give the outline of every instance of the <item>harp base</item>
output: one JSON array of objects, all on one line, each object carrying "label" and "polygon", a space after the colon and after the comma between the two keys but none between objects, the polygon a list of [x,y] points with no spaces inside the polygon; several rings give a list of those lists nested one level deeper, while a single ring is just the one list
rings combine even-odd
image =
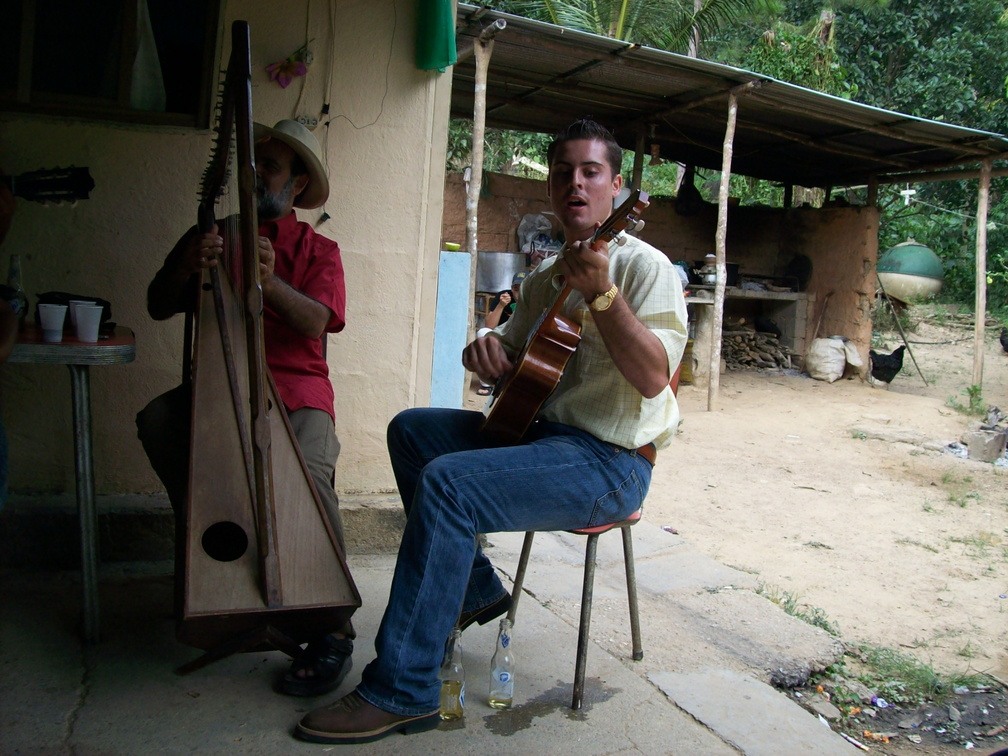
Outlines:
[{"label": "harp base", "polygon": [[282,651],[292,658],[302,651],[301,647],[294,639],[270,625],[266,625],[249,631],[209,649],[199,657],[178,667],[174,672],[178,675],[185,675],[207,666],[212,663],[237,653],[274,649]]}]

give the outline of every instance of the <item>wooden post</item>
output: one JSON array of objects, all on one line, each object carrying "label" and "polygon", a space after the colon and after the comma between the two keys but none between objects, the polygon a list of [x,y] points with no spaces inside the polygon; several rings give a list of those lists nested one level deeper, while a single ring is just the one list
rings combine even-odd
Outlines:
[{"label": "wooden post", "polygon": [[987,159],[982,162],[979,182],[977,216],[976,243],[976,275],[973,386],[982,387],[983,374],[985,325],[986,315],[986,276],[987,232],[989,194],[991,179],[992,159]]},{"label": "wooden post", "polygon": [[637,135],[635,156],[634,157],[633,170],[630,185],[632,189],[639,189],[641,185],[643,163],[646,150],[646,140],[647,136],[642,126]]},{"label": "wooden post", "polygon": [[485,129],[486,94],[489,63],[492,54],[495,34],[506,26],[506,22],[499,18],[484,31],[474,45],[474,53],[476,61],[474,92],[474,106],[470,178],[467,186],[466,207],[466,250],[470,255],[470,294],[468,312],[469,331],[472,332],[474,324],[474,295],[476,288],[476,273],[478,257],[478,203],[482,188]]},{"label": "wooden post", "polygon": [[877,176],[872,176],[867,183],[867,194],[866,205],[869,207],[874,207],[877,203],[878,190],[879,184]]},{"label": "wooden post", "polygon": [[730,188],[731,167],[733,152],[733,142],[738,110],[738,95],[734,92],[729,92],[727,121],[723,147],[721,176],[718,199],[718,213],[716,235],[716,280],[713,309],[713,319],[711,341],[710,368],[708,388],[708,412],[718,409],[718,399],[721,353],[721,345],[726,277],[726,246],[728,203]]}]

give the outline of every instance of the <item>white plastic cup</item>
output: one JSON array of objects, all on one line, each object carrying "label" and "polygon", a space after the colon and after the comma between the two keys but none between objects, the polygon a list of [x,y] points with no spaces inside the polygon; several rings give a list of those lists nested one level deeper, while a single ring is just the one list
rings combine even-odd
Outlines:
[{"label": "white plastic cup", "polygon": [[77,322],[76,329],[78,342],[86,343],[96,343],[98,340],[98,335],[103,307],[99,305],[78,304],[76,308],[77,316]]},{"label": "white plastic cup", "polygon": [[38,309],[43,335],[43,341],[50,343],[58,343],[62,341],[63,337],[63,329],[67,311],[67,305],[38,303]]},{"label": "white plastic cup", "polygon": [[79,305],[94,305],[97,303],[93,300],[70,300],[69,307],[71,327],[75,329],[77,325],[76,308]]}]

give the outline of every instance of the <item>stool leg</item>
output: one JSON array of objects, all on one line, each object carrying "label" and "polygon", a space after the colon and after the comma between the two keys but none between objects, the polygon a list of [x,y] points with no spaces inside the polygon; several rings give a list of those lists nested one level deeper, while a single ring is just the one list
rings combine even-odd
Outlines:
[{"label": "stool leg", "polygon": [[595,571],[598,534],[590,534],[587,540],[581,608],[581,613],[579,626],[576,665],[571,708],[578,711],[582,706],[584,683],[592,605],[594,575]]},{"label": "stool leg", "polygon": [[631,531],[629,527],[623,527],[622,533],[630,619],[632,637],[633,661],[642,661],[643,653],[638,607],[637,590]]},{"label": "stool leg", "polygon": [[521,593],[534,536],[534,531],[528,531],[525,536],[519,562],[513,583],[512,600],[512,604],[507,616],[513,625],[515,618],[519,600]]}]

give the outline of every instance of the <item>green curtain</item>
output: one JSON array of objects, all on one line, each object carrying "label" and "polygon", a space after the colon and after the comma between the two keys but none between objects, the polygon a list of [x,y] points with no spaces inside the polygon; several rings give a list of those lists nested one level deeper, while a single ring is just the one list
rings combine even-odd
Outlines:
[{"label": "green curtain", "polygon": [[418,0],[416,51],[416,66],[422,70],[437,70],[441,72],[457,61],[457,55],[455,41],[455,21],[453,0]]}]

